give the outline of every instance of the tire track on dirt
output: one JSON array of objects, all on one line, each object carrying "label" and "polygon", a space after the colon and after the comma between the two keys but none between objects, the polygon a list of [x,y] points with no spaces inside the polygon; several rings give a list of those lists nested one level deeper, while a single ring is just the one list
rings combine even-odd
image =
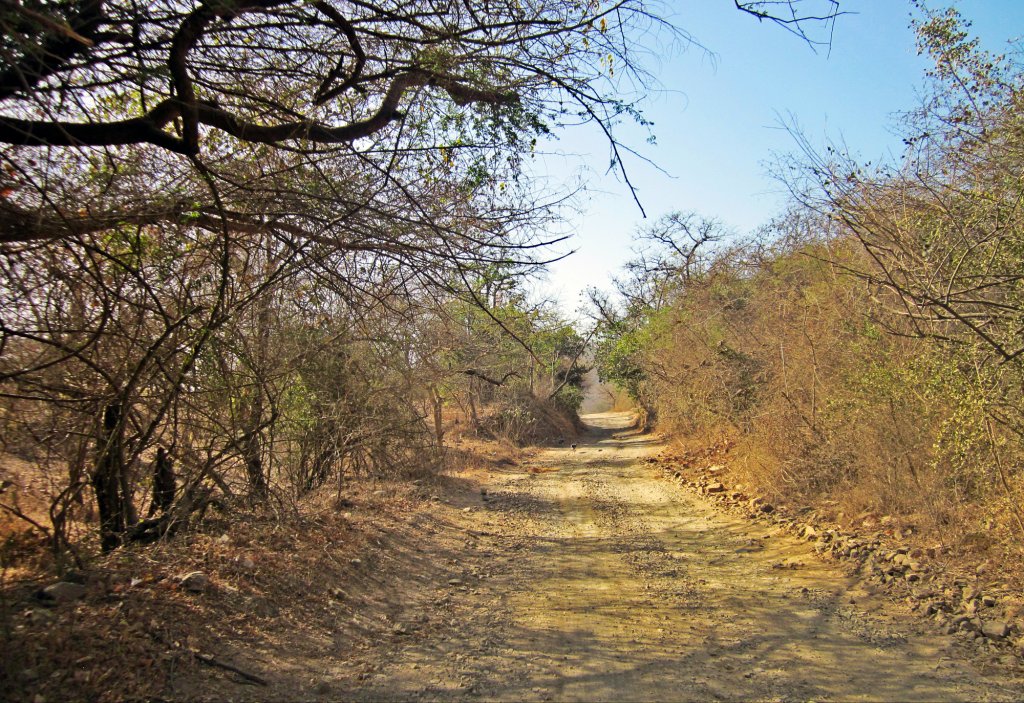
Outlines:
[{"label": "tire track on dirt", "polygon": [[468,540],[458,568],[481,578],[451,585],[447,603],[450,625],[394,653],[373,679],[359,684],[352,696],[359,699],[634,700],[1016,700],[1021,696],[1008,682],[987,677],[959,659],[950,639],[919,632],[912,617],[817,559],[806,545],[777,530],[719,513],[709,504],[667,482],[638,460],[658,449],[649,437],[624,432],[623,416],[590,418],[598,427],[576,452],[555,448],[537,458],[546,471],[497,476],[485,509],[462,514],[465,529],[480,536]]}]

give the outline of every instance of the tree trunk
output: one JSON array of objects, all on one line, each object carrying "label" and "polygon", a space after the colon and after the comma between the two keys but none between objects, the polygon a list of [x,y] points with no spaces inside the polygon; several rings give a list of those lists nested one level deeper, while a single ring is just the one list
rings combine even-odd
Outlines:
[{"label": "tree trunk", "polygon": [[468,399],[474,432],[479,432],[480,428],[480,422],[474,397],[474,392],[471,386],[468,395]]},{"label": "tree trunk", "polygon": [[100,520],[101,549],[106,552],[116,548],[121,544],[122,535],[126,531],[128,515],[126,497],[123,492],[124,484],[124,463],[122,433],[122,406],[116,402],[105,406],[102,425],[97,444],[97,460],[95,469],[92,475],[92,483],[95,491]]},{"label": "tree trunk", "polygon": [[438,446],[443,448],[443,438],[445,433],[443,426],[443,400],[436,387],[431,386],[430,390],[431,394],[431,400],[435,433]]},{"label": "tree trunk", "polygon": [[149,511],[149,516],[159,513],[166,513],[173,503],[176,490],[176,481],[173,471],[173,463],[164,448],[160,447],[157,451],[157,455],[153,467],[153,496]]},{"label": "tree trunk", "polygon": [[246,435],[243,446],[243,457],[251,495],[255,499],[264,499],[268,493],[268,483],[262,460],[262,440],[260,430],[263,412],[262,394],[257,388],[257,396],[254,398]]}]

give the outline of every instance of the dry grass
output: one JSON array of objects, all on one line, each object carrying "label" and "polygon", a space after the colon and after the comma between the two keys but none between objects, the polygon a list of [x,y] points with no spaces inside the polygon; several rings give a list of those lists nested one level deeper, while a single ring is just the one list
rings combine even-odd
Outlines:
[{"label": "dry grass", "polygon": [[[436,496],[466,490],[461,477],[421,473],[405,479],[351,481],[339,502],[335,491],[325,491],[294,508],[274,513],[210,514],[190,532],[164,543],[128,547],[89,560],[86,571],[71,575],[87,584],[85,598],[49,606],[36,598],[37,589],[56,580],[39,552],[46,547],[37,541],[26,555],[17,555],[18,569],[6,569],[0,588],[0,635],[5,653],[0,671],[0,687],[6,700],[33,700],[218,699],[237,695],[236,674],[203,663],[198,657],[211,657],[263,677],[296,693],[309,685],[309,672],[283,665],[277,657],[287,651],[289,661],[322,660],[325,648],[334,653],[342,670],[361,649],[391,633],[389,616],[401,611],[405,599],[402,572],[436,570],[444,565],[422,563],[417,547],[425,532],[445,530]],[[447,453],[450,474],[497,471],[521,461],[527,453],[498,443],[474,440]],[[211,587],[195,594],[180,587],[179,577],[195,570],[210,576]]]}]

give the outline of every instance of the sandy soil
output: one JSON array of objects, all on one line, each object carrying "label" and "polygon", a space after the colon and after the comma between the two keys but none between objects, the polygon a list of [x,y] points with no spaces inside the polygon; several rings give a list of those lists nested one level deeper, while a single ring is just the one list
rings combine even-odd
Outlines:
[{"label": "sandy soil", "polygon": [[724,513],[698,495],[666,479],[660,467],[643,459],[663,449],[655,438],[632,431],[628,413],[587,416],[591,428],[575,450],[568,445],[539,451],[526,463],[493,456],[491,468],[461,471],[444,485],[422,486],[419,505],[374,533],[338,583],[311,583],[301,597],[309,604],[302,619],[264,621],[249,639],[223,636],[213,653],[265,678],[267,686],[248,685],[222,670],[193,668],[174,680],[166,698],[196,700],[568,700],[605,701],[771,700],[1019,700],[1024,698],[1024,681],[969,659],[952,637],[939,635],[903,607],[814,556],[810,546],[780,529]]},{"label": "sandy soil", "polygon": [[592,429],[575,450],[568,446],[544,451],[531,463],[493,477],[485,495],[459,508],[466,547],[446,564],[450,576],[433,601],[445,625],[411,633],[363,656],[367,665],[355,679],[334,679],[331,689],[358,700],[473,699],[528,700],[1008,700],[1021,698],[1020,684],[988,677],[957,657],[952,639],[924,631],[905,611],[814,558],[807,545],[781,532],[722,514],[700,499],[661,478],[656,469],[637,460],[658,450],[655,440],[628,430],[629,415],[611,413],[586,417]]}]

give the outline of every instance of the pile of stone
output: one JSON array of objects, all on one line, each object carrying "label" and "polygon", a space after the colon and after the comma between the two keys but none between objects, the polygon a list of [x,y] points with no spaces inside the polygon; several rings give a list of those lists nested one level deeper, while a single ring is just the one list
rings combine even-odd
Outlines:
[{"label": "pile of stone", "polygon": [[[860,534],[845,532],[835,525],[822,523],[812,509],[792,511],[783,506],[774,505],[742,484],[727,486],[726,467],[713,464],[702,468],[685,468],[668,459],[656,459],[668,477],[730,511],[740,513],[748,518],[780,527],[813,544],[814,551],[823,558],[837,560],[850,566],[860,577],[871,581],[894,598],[900,598],[941,632],[993,647],[1019,658],[1024,657],[1024,614],[1006,605],[997,594],[983,593],[977,579],[949,574],[936,564],[943,550],[937,546],[924,548],[900,542],[913,531],[897,529],[891,517],[883,516],[875,526],[885,528]],[[872,518],[865,517],[863,524],[872,525]]]}]

